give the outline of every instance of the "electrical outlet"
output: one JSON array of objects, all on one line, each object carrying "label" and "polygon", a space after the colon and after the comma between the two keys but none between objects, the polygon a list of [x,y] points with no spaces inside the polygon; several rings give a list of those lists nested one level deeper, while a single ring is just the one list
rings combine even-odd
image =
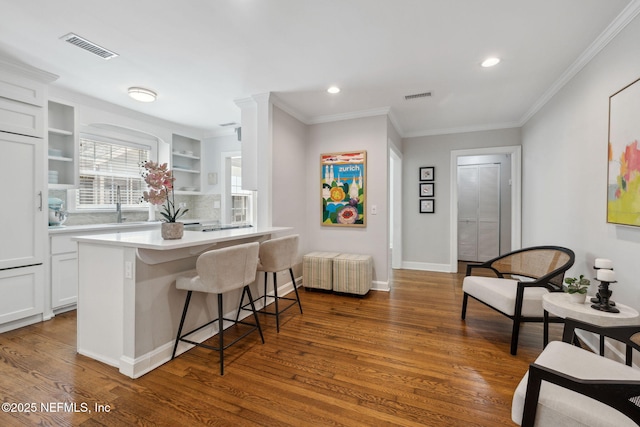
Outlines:
[{"label": "electrical outlet", "polygon": [[126,261],[124,265],[124,275],[126,279],[132,279],[133,277],[132,267],[132,262],[128,261]]}]

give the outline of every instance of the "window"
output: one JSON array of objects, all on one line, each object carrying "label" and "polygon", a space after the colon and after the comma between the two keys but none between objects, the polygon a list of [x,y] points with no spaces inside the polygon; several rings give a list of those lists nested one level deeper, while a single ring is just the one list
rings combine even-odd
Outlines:
[{"label": "window", "polygon": [[90,209],[113,208],[117,202],[116,198],[118,186],[120,190],[120,202],[123,207],[141,207],[142,192],[146,189],[146,184],[142,178],[140,164],[150,159],[151,147],[117,142],[84,136],[80,136],[79,163],[79,187],[75,194],[76,209]]},{"label": "window", "polygon": [[253,192],[242,189],[241,165],[241,157],[231,157],[231,223],[251,223],[252,216],[251,215],[252,193]]}]

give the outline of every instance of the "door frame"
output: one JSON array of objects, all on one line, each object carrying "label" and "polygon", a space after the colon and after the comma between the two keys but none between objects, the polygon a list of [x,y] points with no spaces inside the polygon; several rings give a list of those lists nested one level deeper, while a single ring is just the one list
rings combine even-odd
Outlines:
[{"label": "door frame", "polygon": [[450,175],[450,192],[451,196],[450,201],[450,210],[451,214],[450,229],[450,271],[457,274],[458,268],[458,248],[457,244],[458,238],[458,190],[457,165],[459,157],[504,154],[511,154],[511,250],[515,250],[520,248],[522,244],[521,239],[521,195],[522,163],[521,146],[506,146],[504,147],[494,147],[474,149],[456,150],[451,150]]}]

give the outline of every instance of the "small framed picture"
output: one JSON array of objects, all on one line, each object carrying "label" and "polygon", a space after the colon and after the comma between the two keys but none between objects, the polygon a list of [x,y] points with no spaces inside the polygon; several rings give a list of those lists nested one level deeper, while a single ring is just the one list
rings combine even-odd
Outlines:
[{"label": "small framed picture", "polygon": [[419,170],[420,177],[420,181],[432,181],[436,178],[434,177],[435,171],[435,167],[420,167]]},{"label": "small framed picture", "polygon": [[420,197],[433,197],[434,195],[434,183],[420,183]]},{"label": "small framed picture", "polygon": [[435,200],[433,199],[420,199],[420,213],[434,213],[435,211]]}]

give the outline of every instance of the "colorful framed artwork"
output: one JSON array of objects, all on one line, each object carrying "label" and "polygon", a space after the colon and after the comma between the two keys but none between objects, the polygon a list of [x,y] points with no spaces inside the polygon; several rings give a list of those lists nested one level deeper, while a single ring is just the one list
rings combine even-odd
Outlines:
[{"label": "colorful framed artwork", "polygon": [[420,181],[433,181],[435,178],[435,167],[420,167],[419,169]]},{"label": "colorful framed artwork", "polygon": [[435,200],[433,199],[420,199],[420,213],[434,213],[435,211]]},{"label": "colorful framed artwork", "polygon": [[434,195],[434,183],[420,183],[420,197],[433,197]]},{"label": "colorful framed artwork", "polygon": [[640,78],[609,97],[609,130],[608,153],[607,223],[635,226],[640,226],[640,149],[638,142],[640,138],[640,121],[638,117],[640,113]]},{"label": "colorful framed artwork", "polygon": [[366,227],[366,151],[352,151],[346,152],[321,154],[321,176],[322,226]]}]

